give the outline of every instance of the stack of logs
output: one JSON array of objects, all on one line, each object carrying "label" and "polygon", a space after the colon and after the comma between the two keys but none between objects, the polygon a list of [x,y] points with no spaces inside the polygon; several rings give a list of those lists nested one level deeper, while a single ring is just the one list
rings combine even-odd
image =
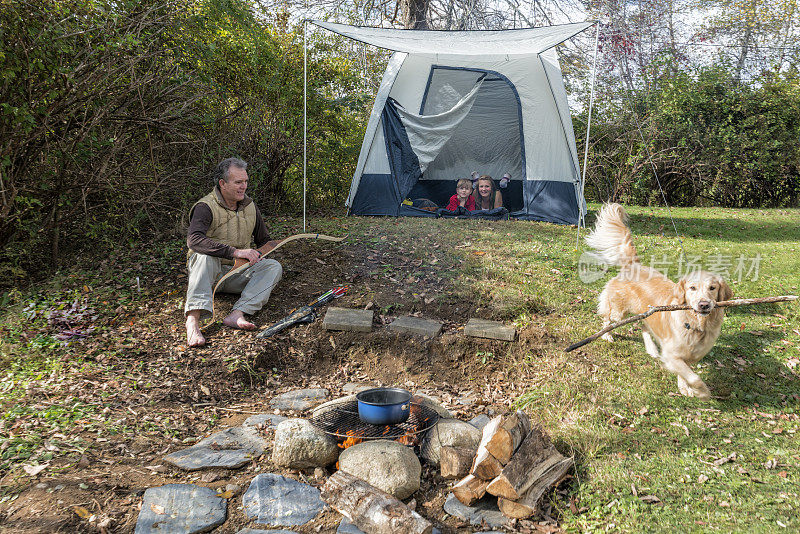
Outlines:
[{"label": "stack of logs", "polygon": [[457,499],[470,507],[487,493],[498,497],[498,508],[509,518],[525,519],[536,513],[539,501],[545,491],[560,481],[573,464],[573,459],[565,457],[557,451],[543,431],[532,424],[525,413],[519,411],[502,416],[497,416],[484,427],[481,441],[477,451],[461,448],[443,447],[441,453],[441,475],[446,478],[463,478],[451,488]]}]

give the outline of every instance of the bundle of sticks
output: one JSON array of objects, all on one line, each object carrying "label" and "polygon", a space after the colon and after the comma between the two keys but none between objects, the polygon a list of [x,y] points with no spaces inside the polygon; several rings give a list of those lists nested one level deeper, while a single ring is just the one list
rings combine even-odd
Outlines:
[{"label": "bundle of sticks", "polygon": [[541,498],[547,490],[558,483],[574,463],[573,458],[566,457],[557,451],[544,431],[532,424],[525,412],[519,411],[495,417],[484,427],[481,441],[477,451],[461,448],[443,447],[441,454],[441,475],[446,478],[459,478],[467,474],[451,488],[456,498],[466,505],[472,505],[487,493],[497,497],[500,510],[510,518],[524,519],[533,515],[537,512]]}]

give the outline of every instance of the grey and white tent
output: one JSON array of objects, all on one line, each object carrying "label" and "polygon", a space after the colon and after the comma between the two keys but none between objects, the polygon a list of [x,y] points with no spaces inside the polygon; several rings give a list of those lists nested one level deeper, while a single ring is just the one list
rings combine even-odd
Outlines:
[{"label": "grey and white tent", "polygon": [[512,176],[507,188],[501,190],[511,217],[577,225],[585,211],[577,151],[562,74],[554,47],[593,25],[589,22],[528,29],[493,31],[425,31],[370,28],[315,21],[318,26],[362,42],[394,51],[384,74],[368,123],[347,203],[350,213],[360,215],[406,215],[431,216],[430,212],[404,204],[403,200],[428,199],[443,207],[454,192],[457,178],[469,178],[473,171],[492,176],[496,181],[507,173]]}]

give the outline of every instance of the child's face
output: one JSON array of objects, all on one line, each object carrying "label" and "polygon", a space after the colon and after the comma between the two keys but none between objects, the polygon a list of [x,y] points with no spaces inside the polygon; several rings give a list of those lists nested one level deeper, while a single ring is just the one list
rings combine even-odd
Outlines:
[{"label": "child's face", "polygon": [[466,199],[470,195],[472,191],[472,187],[469,185],[462,185],[457,186],[456,192],[458,199]]}]

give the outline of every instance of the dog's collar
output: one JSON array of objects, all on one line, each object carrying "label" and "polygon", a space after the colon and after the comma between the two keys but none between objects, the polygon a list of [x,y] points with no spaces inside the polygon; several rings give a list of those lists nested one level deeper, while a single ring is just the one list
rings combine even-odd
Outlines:
[{"label": "dog's collar", "polygon": [[702,333],[703,331],[703,329],[696,327],[694,327],[687,322],[686,323],[685,321],[684,326],[687,330],[694,331]]}]

